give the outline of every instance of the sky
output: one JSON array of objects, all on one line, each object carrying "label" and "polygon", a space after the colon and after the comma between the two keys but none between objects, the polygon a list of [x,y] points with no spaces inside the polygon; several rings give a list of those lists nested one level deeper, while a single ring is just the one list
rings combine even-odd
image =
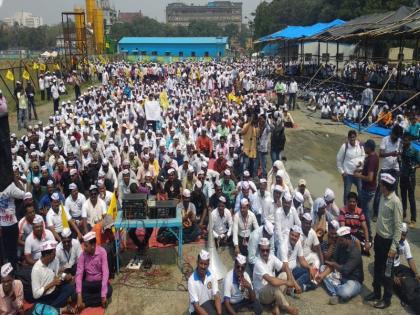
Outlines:
[{"label": "sky", "polygon": [[[84,0],[0,0],[0,19],[14,15],[15,12],[20,11],[32,12],[36,16],[41,16],[46,24],[53,24],[61,22],[61,12],[66,11],[72,11],[75,5],[78,5],[84,7]],[[119,10],[123,12],[138,12],[140,9],[144,15],[156,19],[161,22],[165,22],[165,9],[167,4],[170,3],[177,2],[177,0],[110,0],[111,4],[115,5],[117,11]],[[251,12],[254,12],[257,6],[262,0],[242,0],[243,4],[243,16],[250,16]],[[209,1],[203,0],[182,0],[181,2],[188,4],[193,4],[198,5],[205,4]]]}]

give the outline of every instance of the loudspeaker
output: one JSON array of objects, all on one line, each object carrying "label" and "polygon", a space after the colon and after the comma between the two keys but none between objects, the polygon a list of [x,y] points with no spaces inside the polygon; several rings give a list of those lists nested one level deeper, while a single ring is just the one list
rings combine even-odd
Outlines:
[{"label": "loudspeaker", "polygon": [[1,177],[0,184],[0,191],[2,191],[9,186],[9,185],[13,180],[12,159],[11,152],[10,131],[9,126],[8,115],[9,114],[5,113],[0,115],[0,179]]}]

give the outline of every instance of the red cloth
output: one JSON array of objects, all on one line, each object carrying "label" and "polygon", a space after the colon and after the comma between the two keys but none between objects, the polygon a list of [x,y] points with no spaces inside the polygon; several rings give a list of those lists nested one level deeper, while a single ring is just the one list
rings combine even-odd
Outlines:
[{"label": "red cloth", "polygon": [[356,235],[358,233],[362,232],[361,224],[366,221],[366,220],[361,208],[357,207],[353,213],[348,210],[346,206],[340,210],[340,214],[338,218],[340,225],[344,225],[350,227],[351,229],[351,233],[352,235]]}]

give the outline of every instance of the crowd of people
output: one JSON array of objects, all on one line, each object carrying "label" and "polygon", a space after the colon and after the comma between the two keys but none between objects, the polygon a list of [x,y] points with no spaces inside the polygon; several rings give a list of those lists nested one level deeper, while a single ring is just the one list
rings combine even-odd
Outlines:
[{"label": "crowd of people", "polygon": [[[375,146],[369,141],[361,145],[352,133],[338,154],[337,166],[343,177],[345,198],[342,209],[337,206],[334,191],[327,187],[323,196],[313,199],[305,179],[291,178],[286,169],[283,154],[286,142],[285,126],[290,124],[291,115],[287,110],[296,108],[297,83],[293,79],[287,84],[266,75],[273,62],[244,60],[231,62],[189,62],[164,65],[115,62],[103,65],[97,75],[101,84],[82,93],[75,87],[76,100],[56,103],[54,99],[54,112],[46,124],[40,121],[29,127],[23,137],[11,136],[14,181],[0,194],[0,222],[3,243],[1,277],[4,294],[0,294],[0,309],[12,314],[22,312],[22,299],[60,309],[62,313],[76,313],[88,306],[106,306],[112,294],[109,278],[113,276],[114,246],[113,218],[108,212],[114,197],[121,204],[126,194],[146,193],[160,200],[176,200],[183,224],[183,243],[206,239],[212,234],[218,246],[231,246],[234,251],[234,267],[224,278],[224,292],[219,291],[217,282],[209,269],[210,254],[203,249],[197,258],[197,268],[188,280],[189,312],[195,314],[235,314],[244,307],[251,307],[256,315],[261,313],[261,306],[269,307],[275,314],[285,311],[295,315],[298,311],[285,296],[295,297],[324,285],[332,304],[348,300],[360,293],[364,281],[362,253],[369,255],[372,241],[370,219],[373,212],[366,206],[376,191],[377,209],[377,226],[374,240],[375,258],[374,294],[369,299],[377,299],[376,308],[389,307],[392,292],[385,269],[387,260],[398,256],[400,239],[407,243],[405,252],[413,278],[418,274],[405,237],[408,229],[402,226],[403,208],[395,192],[397,181],[403,187],[403,174],[400,178],[385,163],[379,175],[374,165]],[[403,135],[396,133],[390,139],[384,138],[379,157],[391,163],[399,156],[408,163],[405,186],[411,205],[414,188],[411,184],[419,161],[404,139],[402,153],[393,148]],[[153,229],[146,229],[142,234],[132,228],[127,233],[142,256],[146,252]],[[163,227],[156,236],[160,243],[173,243],[177,240]],[[410,228],[415,226],[415,204],[411,208]],[[356,184],[358,194],[351,192],[351,184]],[[384,297],[380,293],[381,285],[385,287]],[[371,197],[367,202],[364,193]]]}]

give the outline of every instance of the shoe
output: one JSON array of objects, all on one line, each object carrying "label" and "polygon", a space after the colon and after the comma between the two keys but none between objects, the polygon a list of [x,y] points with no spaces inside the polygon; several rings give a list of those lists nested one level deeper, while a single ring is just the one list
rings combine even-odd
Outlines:
[{"label": "shoe", "polygon": [[415,229],[416,225],[416,221],[411,221],[408,226],[410,229]]},{"label": "shoe", "polygon": [[384,309],[388,308],[391,304],[391,302],[387,301],[382,300],[378,301],[378,302],[374,304],[374,307],[378,309]]},{"label": "shoe", "polygon": [[380,300],[380,296],[379,296],[374,292],[371,293],[364,298],[365,301],[371,301]]},{"label": "shoe", "polygon": [[335,305],[339,304],[339,298],[337,296],[334,296],[330,297],[329,301],[329,305]]}]

